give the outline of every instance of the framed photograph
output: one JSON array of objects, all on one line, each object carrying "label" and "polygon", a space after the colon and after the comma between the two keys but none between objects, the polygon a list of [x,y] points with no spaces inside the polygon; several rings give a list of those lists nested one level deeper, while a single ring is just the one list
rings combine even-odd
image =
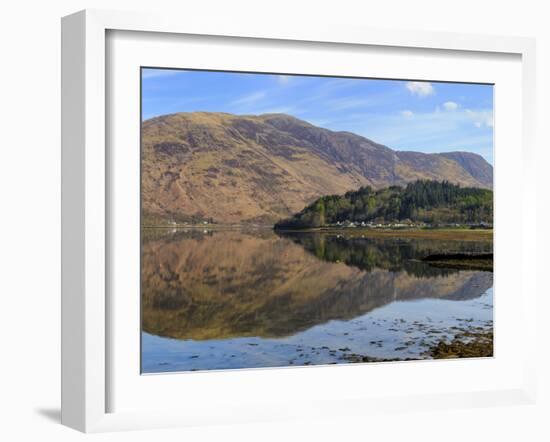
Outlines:
[{"label": "framed photograph", "polygon": [[453,408],[531,402],[534,394],[535,277],[527,261],[537,246],[530,224],[536,217],[530,170],[534,161],[534,42],[530,39],[480,36],[313,26],[297,29],[260,23],[214,23],[199,18],[184,24],[175,18],[102,11],[85,11],[63,18],[62,307],[62,422],[83,432],[282,419],[355,415],[425,408]]},{"label": "framed photograph", "polygon": [[[141,372],[145,374],[187,371],[296,366],[493,356],[493,85],[324,76],[152,68],[141,67],[141,87]],[[423,151],[393,150],[380,143],[416,147]],[[440,152],[443,146],[459,146],[463,151]],[[372,133],[376,142],[357,134]]]}]

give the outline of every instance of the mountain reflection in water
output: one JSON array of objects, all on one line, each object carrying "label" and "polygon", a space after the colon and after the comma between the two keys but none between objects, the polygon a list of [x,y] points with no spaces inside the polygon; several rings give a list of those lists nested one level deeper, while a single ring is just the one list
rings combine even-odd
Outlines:
[{"label": "mountain reflection in water", "polygon": [[[175,338],[184,342],[206,342],[241,338],[276,339],[287,338],[335,320],[348,321],[395,302],[428,299],[466,301],[480,297],[493,286],[492,273],[477,271],[461,271],[431,267],[417,259],[429,254],[444,251],[491,251],[492,243],[410,239],[346,238],[341,235],[313,233],[278,235],[269,230],[229,231],[178,230],[171,233],[161,230],[144,230],[142,245],[142,327],[145,337]],[[171,371],[154,366],[160,350],[145,345],[143,355],[144,371]],[[230,367],[208,364],[197,369]],[[287,365],[288,361],[278,360],[270,365]],[[261,365],[242,361],[242,367]],[[187,369],[184,362],[177,370]]]}]

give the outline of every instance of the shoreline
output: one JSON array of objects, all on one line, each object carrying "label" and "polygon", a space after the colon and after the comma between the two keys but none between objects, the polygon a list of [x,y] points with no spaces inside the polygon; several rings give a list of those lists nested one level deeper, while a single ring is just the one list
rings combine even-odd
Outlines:
[{"label": "shoreline", "polygon": [[180,230],[184,229],[207,230],[241,230],[245,229],[266,230],[271,230],[273,229],[272,225],[249,224],[245,225],[239,224],[178,224],[174,225],[140,225],[140,229],[171,229]]},{"label": "shoreline", "polygon": [[343,355],[342,359],[349,363],[396,362],[428,360],[436,360],[466,358],[485,358],[494,356],[494,333],[493,329],[482,329],[476,328],[471,330],[463,330],[449,339],[442,339],[435,343],[430,345],[427,351],[417,356],[413,356],[405,358],[395,357],[384,358],[352,353]]},{"label": "shoreline", "polygon": [[424,228],[400,228],[396,229],[386,228],[337,228],[329,227],[305,229],[274,229],[272,225],[244,225],[209,224],[205,225],[144,225],[140,226],[140,230],[153,231],[166,231],[170,230],[177,231],[189,230],[200,231],[234,231],[245,230],[272,231],[276,234],[317,234],[340,235],[351,238],[355,237],[380,238],[429,239],[455,241],[481,241],[479,242],[493,241],[493,229],[449,228],[432,228],[428,229]]},{"label": "shoreline", "polygon": [[342,235],[348,237],[394,238],[415,239],[436,239],[454,241],[493,241],[493,229],[487,229],[452,228],[414,229],[367,229],[359,228],[349,229],[319,228],[317,229],[297,230],[276,230],[275,232],[294,234],[292,233],[322,233],[338,235]]}]

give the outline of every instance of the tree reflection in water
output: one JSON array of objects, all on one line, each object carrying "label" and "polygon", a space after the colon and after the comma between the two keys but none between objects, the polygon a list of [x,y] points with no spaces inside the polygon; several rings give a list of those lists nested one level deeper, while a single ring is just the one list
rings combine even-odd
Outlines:
[{"label": "tree reflection in water", "polygon": [[489,251],[492,243],[410,239],[345,238],[341,235],[313,233],[276,234],[269,230],[243,231],[217,231],[187,230],[168,234],[164,231],[145,231],[142,247],[142,327],[145,332],[155,335],[180,339],[204,340],[254,336],[265,338],[289,336],[334,319],[350,319],[396,301],[430,298],[465,300],[481,296],[493,284],[492,273],[435,268],[417,260],[425,255],[445,251]]}]

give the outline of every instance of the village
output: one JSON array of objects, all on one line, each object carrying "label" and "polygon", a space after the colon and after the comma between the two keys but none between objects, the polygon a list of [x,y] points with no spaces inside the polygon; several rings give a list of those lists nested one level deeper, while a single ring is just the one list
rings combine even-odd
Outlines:
[{"label": "village", "polygon": [[351,229],[355,228],[378,229],[443,229],[447,228],[484,229],[491,229],[493,228],[492,224],[483,222],[477,223],[447,223],[437,222],[439,223],[414,222],[410,220],[404,220],[400,222],[387,222],[380,220],[356,222],[348,220],[343,220],[332,224],[328,224],[324,227],[333,228]]}]

